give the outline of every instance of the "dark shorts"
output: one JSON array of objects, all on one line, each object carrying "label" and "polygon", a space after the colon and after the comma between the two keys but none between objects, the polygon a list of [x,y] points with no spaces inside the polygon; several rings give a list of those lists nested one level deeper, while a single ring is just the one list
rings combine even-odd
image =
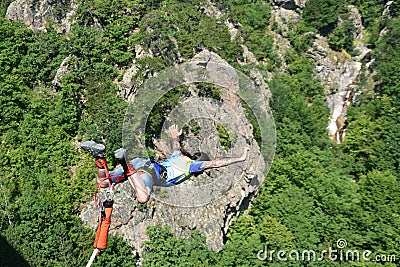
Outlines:
[{"label": "dark shorts", "polygon": [[[110,172],[110,173],[111,182],[114,183],[120,176],[121,182],[126,180],[124,176],[124,172],[122,167],[119,168]],[[151,189],[153,188],[153,179],[149,174],[145,172],[141,172],[140,175],[141,178],[147,187]],[[145,164],[148,160],[149,159],[141,158],[136,158],[132,160],[131,161],[132,165],[137,169],[138,169]]]}]

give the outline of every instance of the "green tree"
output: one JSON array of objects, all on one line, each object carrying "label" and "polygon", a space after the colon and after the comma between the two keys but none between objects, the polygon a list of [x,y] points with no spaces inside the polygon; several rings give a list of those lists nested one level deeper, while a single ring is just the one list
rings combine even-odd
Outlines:
[{"label": "green tree", "polygon": [[335,28],[329,36],[329,40],[328,41],[329,45],[333,50],[340,51],[344,48],[348,53],[352,55],[355,53],[354,48],[353,41],[354,43],[354,36],[353,34],[355,30],[354,25],[352,21],[346,21],[341,25]]},{"label": "green tree", "polygon": [[382,95],[385,94],[389,96],[396,96],[398,101],[400,97],[398,87],[400,83],[400,77],[399,73],[400,69],[400,60],[398,56],[399,55],[400,43],[399,37],[400,35],[400,18],[399,18],[388,21],[387,32],[379,41],[378,45],[377,60],[378,67],[379,72],[376,78],[379,83],[376,89],[376,91]]},{"label": "green tree", "polygon": [[337,25],[338,21],[339,15],[346,12],[346,8],[343,0],[338,1],[332,0],[325,1],[323,0],[311,0],[307,2],[303,12],[303,17],[305,22],[309,25],[313,27],[318,30],[318,32],[325,36],[329,35]]},{"label": "green tree", "polygon": [[146,230],[151,241],[144,242],[143,262],[143,266],[215,266],[216,262],[216,255],[213,251],[209,250],[205,243],[205,238],[201,235],[199,231],[192,231],[188,239],[177,238],[172,234],[169,228],[165,227],[163,228],[156,226],[154,227],[150,227]]},{"label": "green tree", "polygon": [[363,210],[363,214],[356,214],[354,218],[361,233],[365,233],[363,240],[363,246],[375,252],[385,251],[385,253],[391,254],[396,253],[397,247],[399,240],[399,220],[397,219],[400,215],[399,203],[400,199],[397,193],[400,187],[398,178],[390,171],[381,171],[373,170],[360,178],[360,190],[361,200],[360,204]]},{"label": "green tree", "polygon": [[[277,261],[276,254],[271,257],[270,251],[285,250],[290,251],[292,244],[292,233],[283,225],[277,220],[269,216],[265,216],[262,218],[258,218],[248,215],[243,215],[239,218],[238,218],[230,229],[227,237],[227,241],[220,255],[220,259],[217,266],[264,266],[265,262],[261,259],[265,257],[269,263],[271,258]],[[257,222],[257,220],[261,220],[261,222]],[[271,266],[279,266],[274,264]]]}]

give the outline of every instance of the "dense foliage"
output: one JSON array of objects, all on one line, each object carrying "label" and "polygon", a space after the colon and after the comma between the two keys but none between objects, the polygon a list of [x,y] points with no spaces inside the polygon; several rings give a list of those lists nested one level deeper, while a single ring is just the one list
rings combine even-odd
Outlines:
[{"label": "dense foliage", "polygon": [[[69,34],[59,34],[49,25],[47,32],[34,32],[25,25],[5,19],[5,10],[11,0],[0,3],[0,159],[0,230],[0,266],[81,266],[91,255],[94,232],[81,224],[78,215],[81,203],[88,201],[95,188],[93,164],[89,156],[81,152],[77,143],[83,140],[93,139],[106,144],[108,157],[112,164],[112,152],[121,145],[121,127],[127,103],[119,97],[116,82],[135,59],[139,69],[134,79],[135,86],[156,71],[190,58],[203,49],[214,51],[244,73],[249,73],[247,67],[238,63],[242,61],[243,45],[247,46],[261,64],[256,67],[263,73],[272,73],[269,86],[273,95],[270,104],[276,121],[278,146],[273,166],[253,206],[236,220],[229,231],[223,251],[216,252],[209,250],[201,233],[194,231],[188,239],[177,238],[166,228],[155,227],[147,229],[150,240],[144,243],[143,266],[262,266],[266,264],[273,266],[376,266],[384,263],[332,261],[326,258],[317,262],[296,261],[278,262],[276,258],[268,263],[257,258],[259,250],[322,250],[336,246],[336,240],[347,239],[349,250],[371,250],[374,255],[396,255],[400,242],[400,75],[400,6],[394,2],[391,15],[382,21],[381,16],[387,2],[382,0],[359,1],[309,0],[302,12],[303,20],[293,26],[287,38],[292,46],[282,58],[278,54],[271,25],[271,7],[269,1],[229,0],[213,3],[226,14],[219,18],[209,15],[199,0],[181,1],[85,0],[79,7],[72,30]],[[355,5],[360,11],[366,30],[366,42],[371,43],[375,60],[372,78],[360,79],[358,85],[363,91],[348,114],[349,130],[344,143],[338,146],[330,141],[325,129],[329,114],[324,105],[324,90],[319,80],[313,78],[314,63],[305,52],[317,34],[325,35],[332,49],[354,53],[353,38],[354,27],[348,15],[347,3]],[[132,253],[134,249],[119,237],[111,237],[108,249],[100,254],[92,266],[134,266],[137,260]],[[149,133],[155,135],[167,109],[182,98],[179,92],[166,97],[153,113]],[[53,86],[53,80],[60,65],[67,58],[68,72]],[[136,58],[135,47],[138,43],[146,51],[151,51],[153,58]],[[238,27],[238,36],[232,39],[224,22],[227,18]],[[222,124],[218,132],[228,148],[230,140]],[[210,97],[218,97],[217,92],[210,90]],[[397,266],[389,261],[385,266]],[[383,28],[387,34],[378,35]],[[286,67],[282,72],[282,59]]]}]

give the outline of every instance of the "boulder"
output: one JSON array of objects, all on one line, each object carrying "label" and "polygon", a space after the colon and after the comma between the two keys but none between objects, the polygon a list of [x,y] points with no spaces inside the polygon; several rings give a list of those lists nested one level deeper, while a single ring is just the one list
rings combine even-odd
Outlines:
[{"label": "boulder", "polygon": [[350,19],[353,23],[355,30],[354,35],[354,39],[359,39],[360,41],[363,37],[363,32],[364,28],[362,22],[362,17],[359,11],[355,6],[351,5],[349,7],[349,14],[350,12],[349,21]]},{"label": "boulder", "polygon": [[301,18],[300,14],[293,10],[282,8],[284,7],[278,7],[270,12],[279,30],[282,31],[282,35],[286,35],[286,34],[289,30],[289,26],[293,24],[295,24],[299,22]]},{"label": "boulder", "polygon": [[16,0],[9,5],[7,9],[6,16],[9,19],[15,21],[21,21],[34,30],[46,30],[46,26],[51,20],[56,22],[55,28],[59,33],[68,32],[70,31],[72,23],[72,18],[76,11],[78,6],[78,4],[70,0],[61,1],[53,0]]}]

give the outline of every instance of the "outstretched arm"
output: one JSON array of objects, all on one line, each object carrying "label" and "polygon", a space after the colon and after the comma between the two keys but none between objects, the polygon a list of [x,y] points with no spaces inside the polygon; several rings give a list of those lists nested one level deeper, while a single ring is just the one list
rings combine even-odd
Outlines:
[{"label": "outstretched arm", "polygon": [[206,169],[223,167],[234,163],[245,161],[247,157],[248,152],[250,149],[249,147],[245,147],[243,151],[241,156],[239,157],[225,158],[215,159],[211,161],[206,161],[202,164],[200,168],[203,170]]},{"label": "outstretched arm", "polygon": [[173,148],[173,150],[180,150],[179,137],[182,133],[182,130],[179,130],[178,126],[176,125],[171,125],[166,132],[170,135],[173,140],[172,146]]}]

